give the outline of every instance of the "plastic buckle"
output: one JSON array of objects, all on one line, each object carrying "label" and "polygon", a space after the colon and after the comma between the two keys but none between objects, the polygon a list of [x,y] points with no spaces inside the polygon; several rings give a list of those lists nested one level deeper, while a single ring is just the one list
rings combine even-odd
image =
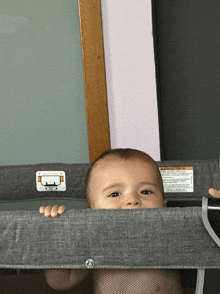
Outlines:
[{"label": "plastic buckle", "polygon": [[[202,217],[203,223],[205,227],[209,234],[218,246],[220,247],[220,239],[215,232],[212,227],[209,220],[208,215],[208,210],[213,210],[218,211],[219,209],[219,216],[220,214],[220,199],[214,199],[203,197],[202,202]],[[214,204],[214,206],[210,205],[213,204]]]}]

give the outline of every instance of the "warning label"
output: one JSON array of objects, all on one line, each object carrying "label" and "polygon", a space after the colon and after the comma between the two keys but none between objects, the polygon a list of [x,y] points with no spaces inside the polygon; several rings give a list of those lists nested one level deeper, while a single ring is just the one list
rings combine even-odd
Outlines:
[{"label": "warning label", "polygon": [[162,178],[164,187],[164,192],[167,193],[171,192],[175,193],[181,193],[185,192],[186,193],[193,192],[194,190],[193,171],[193,167],[159,167],[159,169],[161,173]]}]

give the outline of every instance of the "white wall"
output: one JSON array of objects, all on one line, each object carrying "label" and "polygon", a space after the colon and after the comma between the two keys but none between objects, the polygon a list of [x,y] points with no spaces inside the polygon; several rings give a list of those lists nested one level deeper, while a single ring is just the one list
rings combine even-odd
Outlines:
[{"label": "white wall", "polygon": [[142,150],[151,155],[155,161],[159,161],[160,157],[158,117],[156,90],[155,69],[153,46],[152,24],[151,1],[141,0],[101,0],[104,38],[105,55],[107,82],[108,103],[110,124],[111,148],[133,148]]}]

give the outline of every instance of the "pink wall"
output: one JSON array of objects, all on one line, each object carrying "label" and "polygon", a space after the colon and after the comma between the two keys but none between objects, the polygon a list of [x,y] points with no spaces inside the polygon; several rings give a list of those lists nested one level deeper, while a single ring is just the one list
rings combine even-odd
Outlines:
[{"label": "pink wall", "polygon": [[101,0],[104,37],[105,57],[107,81],[108,103],[110,124],[111,144],[112,148],[133,148],[142,150],[149,154],[156,160],[160,160],[159,134],[158,123],[158,116],[156,90],[155,69],[153,46],[151,6],[151,1],[141,0]]}]

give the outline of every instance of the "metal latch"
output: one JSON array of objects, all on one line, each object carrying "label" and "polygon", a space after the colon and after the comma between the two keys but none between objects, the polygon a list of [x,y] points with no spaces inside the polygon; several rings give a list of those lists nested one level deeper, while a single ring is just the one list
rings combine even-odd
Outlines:
[{"label": "metal latch", "polygon": [[63,171],[37,171],[36,174],[36,186],[38,191],[66,191],[66,179],[65,172]]}]

